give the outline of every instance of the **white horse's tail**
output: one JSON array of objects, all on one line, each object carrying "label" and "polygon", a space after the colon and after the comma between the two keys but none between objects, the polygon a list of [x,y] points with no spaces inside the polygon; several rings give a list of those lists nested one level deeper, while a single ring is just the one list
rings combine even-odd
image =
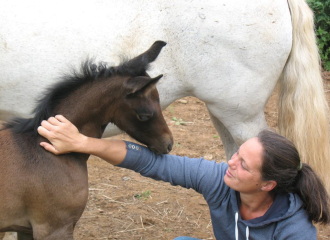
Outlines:
[{"label": "white horse's tail", "polygon": [[278,107],[279,117],[279,127],[280,133],[292,141],[296,146],[300,154],[302,161],[309,164],[325,183],[328,190],[330,186],[329,181],[327,176],[330,170],[329,147],[329,129],[328,106],[324,90],[320,64],[320,59],[316,42],[314,27],[313,12],[304,0],[288,0],[291,14],[293,30],[292,49],[279,82],[279,103]]}]

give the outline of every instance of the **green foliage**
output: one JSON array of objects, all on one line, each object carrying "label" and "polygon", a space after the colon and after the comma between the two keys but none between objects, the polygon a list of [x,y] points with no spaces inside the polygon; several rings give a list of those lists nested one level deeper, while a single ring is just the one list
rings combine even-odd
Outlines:
[{"label": "green foliage", "polygon": [[147,200],[150,196],[151,194],[149,190],[145,192],[143,192],[140,194],[135,194],[134,197],[140,199]]},{"label": "green foliage", "polygon": [[178,119],[176,117],[172,117],[172,119],[175,123],[175,125],[184,125],[187,123],[181,119],[182,118]]},{"label": "green foliage", "polygon": [[320,54],[323,64],[324,69],[328,71],[330,71],[330,59],[329,61],[330,53],[330,0],[307,0],[308,3],[311,8],[314,12],[315,18],[315,24],[317,40]]}]

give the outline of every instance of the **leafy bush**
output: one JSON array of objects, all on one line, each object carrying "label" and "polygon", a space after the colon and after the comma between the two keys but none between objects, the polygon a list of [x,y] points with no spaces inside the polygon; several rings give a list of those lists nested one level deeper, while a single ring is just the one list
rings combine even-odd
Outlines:
[{"label": "leafy bush", "polygon": [[330,0],[307,0],[308,3],[311,8],[314,12],[315,17],[315,21],[316,33],[319,50],[323,64],[324,69],[328,71],[330,71],[330,62],[329,58],[330,56]]}]

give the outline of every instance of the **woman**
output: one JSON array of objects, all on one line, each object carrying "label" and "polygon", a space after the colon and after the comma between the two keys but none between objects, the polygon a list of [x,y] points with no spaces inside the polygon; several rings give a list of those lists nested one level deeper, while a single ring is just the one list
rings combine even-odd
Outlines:
[{"label": "woman", "polygon": [[267,130],[263,131],[256,137],[245,142],[227,163],[218,163],[202,159],[193,159],[171,155],[157,155],[146,148],[134,143],[117,140],[96,139],[87,137],[79,133],[78,129],[63,116],[57,116],[42,122],[38,129],[39,133],[52,143],[41,142],[40,145],[55,155],[72,152],[79,152],[97,156],[116,166],[131,169],[147,177],[168,182],[172,184],[194,189],[203,195],[209,205],[215,237],[219,239],[316,239],[316,230],[312,223],[329,224],[329,197],[321,181],[308,165],[300,162],[299,155],[293,144],[285,138],[273,132]]}]

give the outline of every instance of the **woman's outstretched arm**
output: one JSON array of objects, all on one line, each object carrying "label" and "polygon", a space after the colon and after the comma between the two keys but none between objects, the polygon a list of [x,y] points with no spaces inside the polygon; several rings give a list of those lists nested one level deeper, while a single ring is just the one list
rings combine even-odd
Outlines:
[{"label": "woman's outstretched arm", "polygon": [[88,137],[80,133],[76,127],[68,120],[62,115],[58,115],[47,120],[42,121],[41,125],[38,129],[38,133],[42,136],[48,139],[51,143],[45,142],[41,142],[40,145],[53,154],[58,155],[72,152],[76,152],[88,154],[93,155],[99,157],[112,164],[117,165],[121,163],[124,159],[126,155],[127,151],[125,142],[121,140],[97,139]]},{"label": "woman's outstretched arm", "polygon": [[72,152],[78,152],[97,156],[114,165],[133,170],[146,177],[169,182],[173,185],[179,185],[189,189],[192,188],[203,194],[208,203],[216,202],[226,194],[228,188],[222,180],[227,168],[227,164],[218,164],[213,161],[209,161],[202,158],[191,158],[165,154],[155,154],[147,148],[137,144],[118,140],[97,139],[88,137],[80,133],[76,127],[67,119],[60,115],[48,119],[47,121],[43,121],[38,129],[39,134],[48,139],[50,143],[41,141],[40,145],[49,151],[57,155]]}]

